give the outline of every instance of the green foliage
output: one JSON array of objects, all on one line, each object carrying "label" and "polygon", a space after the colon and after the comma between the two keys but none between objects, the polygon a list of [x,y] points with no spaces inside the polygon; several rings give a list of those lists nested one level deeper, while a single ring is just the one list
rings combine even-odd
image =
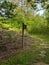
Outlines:
[{"label": "green foliage", "polygon": [[[5,1],[0,4],[0,10],[3,12],[0,12],[0,15],[7,18],[11,18],[15,16],[14,10],[16,9],[17,5],[17,4],[10,2],[9,2],[5,0]],[[5,13],[3,16],[2,13]],[[3,11],[1,10],[4,9]]]},{"label": "green foliage", "polygon": [[[30,19],[29,17],[25,18],[22,14],[17,14],[16,17],[16,19],[12,18],[14,19],[7,19],[9,20],[5,19],[7,20],[2,20],[0,21],[0,25],[1,29],[14,30],[19,30],[19,32],[22,28],[22,23],[24,22],[27,26],[27,32],[31,34],[34,33],[38,33],[36,34],[41,33],[39,34],[44,33],[42,34],[48,33],[49,29],[47,29],[47,21],[45,20],[46,19],[41,16],[36,16],[38,15],[34,16],[31,16],[34,18]],[[48,24],[48,26],[49,26],[49,25]]]}]

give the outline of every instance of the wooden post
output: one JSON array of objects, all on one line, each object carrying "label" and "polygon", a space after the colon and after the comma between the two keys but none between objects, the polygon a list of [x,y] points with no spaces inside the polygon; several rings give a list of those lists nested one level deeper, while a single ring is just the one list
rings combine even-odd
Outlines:
[{"label": "wooden post", "polygon": [[22,25],[22,49],[24,46],[24,29],[26,29],[26,26],[23,22]]},{"label": "wooden post", "polygon": [[24,34],[23,23],[22,24],[22,47],[23,49],[24,41]]}]

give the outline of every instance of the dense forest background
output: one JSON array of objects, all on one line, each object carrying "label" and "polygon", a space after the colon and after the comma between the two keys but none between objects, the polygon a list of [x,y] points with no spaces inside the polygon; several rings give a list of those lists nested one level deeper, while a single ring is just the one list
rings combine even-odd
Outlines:
[{"label": "dense forest background", "polygon": [[[0,0],[0,65],[49,65],[49,0]],[[25,27],[27,29],[22,29],[24,28],[23,26],[23,22],[26,26],[27,24],[27,28]]]},{"label": "dense forest background", "polygon": [[[27,25],[27,29],[26,29],[28,33],[33,34],[33,33],[38,33],[39,34],[40,33],[40,34],[42,33],[42,34],[45,34],[45,33],[48,34],[49,33],[49,0],[19,0],[19,1],[16,0],[16,1],[12,1],[10,2],[10,1],[7,1],[8,0],[2,1],[0,2],[0,31],[1,29],[7,29],[7,30],[16,30],[16,31],[21,32],[21,29],[22,29],[22,24],[24,22]],[[41,12],[39,13],[39,12]],[[17,2],[16,1],[17,1]],[[42,13],[43,12],[43,13]],[[41,14],[40,14],[41,13]]]}]

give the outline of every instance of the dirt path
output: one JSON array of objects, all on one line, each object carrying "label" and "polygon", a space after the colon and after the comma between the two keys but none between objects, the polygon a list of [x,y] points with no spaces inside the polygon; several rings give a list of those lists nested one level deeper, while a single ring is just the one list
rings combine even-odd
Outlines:
[{"label": "dirt path", "polygon": [[49,64],[43,63],[44,62],[39,62],[37,63],[32,64],[35,65],[49,65]]}]

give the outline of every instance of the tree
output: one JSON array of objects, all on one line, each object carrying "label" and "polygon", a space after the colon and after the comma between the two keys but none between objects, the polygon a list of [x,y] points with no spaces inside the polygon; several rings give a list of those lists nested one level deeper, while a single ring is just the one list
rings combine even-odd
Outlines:
[{"label": "tree", "polygon": [[5,0],[5,1],[0,4],[0,15],[7,18],[11,18],[15,16],[14,10],[16,9],[17,5],[17,4],[10,2]]}]

